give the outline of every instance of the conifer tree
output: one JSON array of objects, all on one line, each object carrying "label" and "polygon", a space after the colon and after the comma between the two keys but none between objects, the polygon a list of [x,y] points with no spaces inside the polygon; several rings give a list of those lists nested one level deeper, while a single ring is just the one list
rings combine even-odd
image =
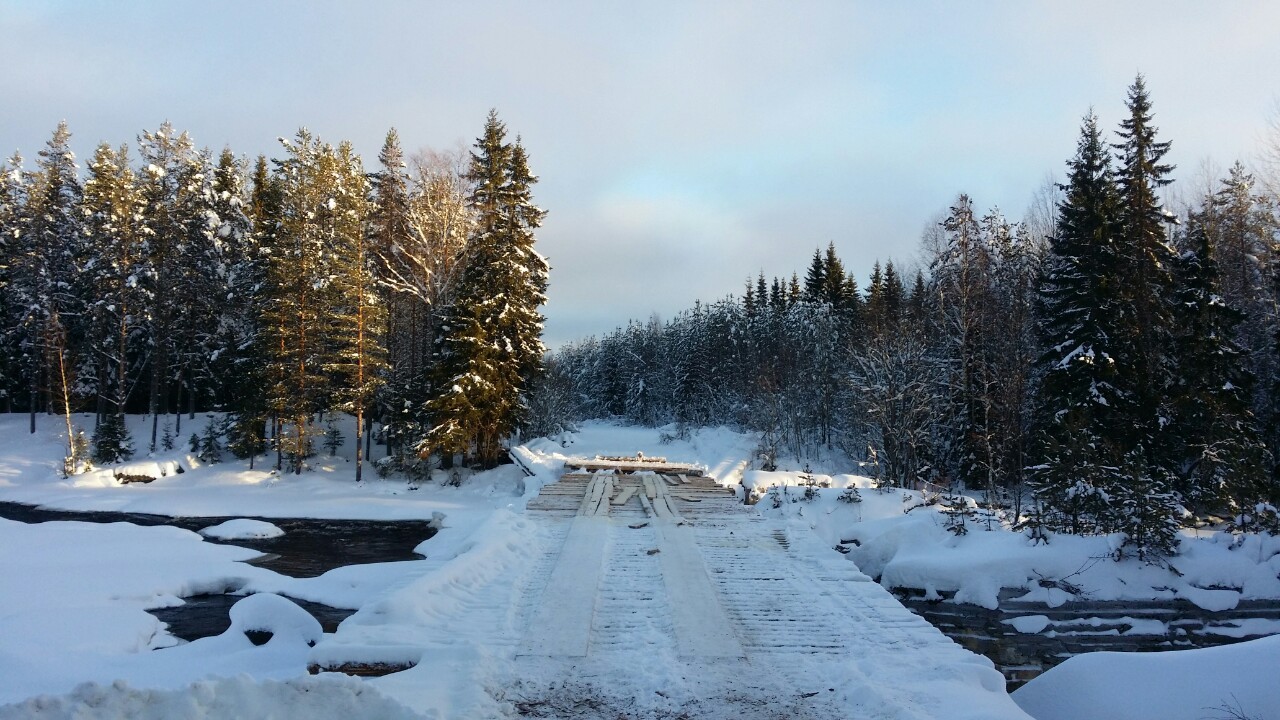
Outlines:
[{"label": "conifer tree", "polygon": [[65,122],[61,122],[44,148],[38,153],[37,168],[31,179],[25,211],[25,240],[21,240],[11,290],[11,299],[20,307],[20,345],[25,378],[30,388],[30,430],[34,433],[38,408],[65,414],[69,447],[68,458],[76,458],[70,417],[73,374],[78,362],[71,356],[75,344],[70,336],[71,322],[78,310],[75,293],[75,260],[83,234],[80,210],[81,189],[75,157],[69,145],[71,135]]},{"label": "conifer tree", "polygon": [[[1122,141],[1112,146],[1118,151],[1117,180],[1121,250],[1117,256],[1122,286],[1122,303],[1117,309],[1121,326],[1117,334],[1118,352],[1129,365],[1129,372],[1119,376],[1132,398],[1132,414],[1125,423],[1111,429],[1145,452],[1145,470],[1127,469],[1126,492],[1140,493],[1140,500],[1121,509],[1121,518],[1129,538],[1139,555],[1149,559],[1176,553],[1176,543],[1168,530],[1178,511],[1177,496],[1169,486],[1180,454],[1173,433],[1163,432],[1172,414],[1167,401],[1174,374],[1172,305],[1174,253],[1165,231],[1172,218],[1163,208],[1155,192],[1170,183],[1173,167],[1161,162],[1171,143],[1158,141],[1144,80],[1140,74],[1129,90],[1127,104],[1129,112],[1118,133]],[[1126,459],[1132,463],[1141,460],[1131,453]],[[1135,508],[1141,511],[1140,518],[1131,517]],[[1134,523],[1142,525],[1142,532],[1133,531]]]},{"label": "conifer tree", "polygon": [[13,412],[16,394],[21,391],[21,337],[20,328],[21,306],[13,301],[21,284],[14,279],[21,266],[21,250],[25,240],[23,215],[26,202],[26,185],[22,157],[16,153],[7,163],[0,166],[0,391],[5,412]]},{"label": "conifer tree", "polygon": [[155,452],[160,414],[169,410],[172,385],[172,372],[178,343],[178,324],[183,313],[176,296],[184,275],[184,252],[191,219],[183,216],[184,181],[194,148],[188,135],[176,132],[170,123],[164,122],[155,132],[144,132],[138,139],[140,155],[144,166],[139,175],[139,186],[142,203],[143,256],[139,287],[145,322],[142,341],[147,345],[149,360],[148,412],[152,420],[149,450]]},{"label": "conifer tree", "polygon": [[474,456],[486,468],[497,464],[503,440],[522,425],[525,390],[540,373],[545,348],[541,341],[542,318],[537,309],[545,300],[547,263],[534,249],[534,232],[545,214],[531,202],[531,187],[537,180],[528,170],[526,153],[520,143],[505,142],[505,127],[492,111],[472,154],[468,178],[474,185],[470,200],[476,219],[468,261],[438,344],[437,383],[428,407],[432,425],[420,447],[420,453],[438,452],[447,457],[459,451]]},{"label": "conifer tree", "polygon": [[263,308],[262,325],[266,341],[269,408],[285,427],[277,425],[278,463],[288,458],[290,471],[299,474],[312,450],[313,416],[326,407],[332,391],[324,367],[331,359],[328,326],[333,303],[334,286],[331,271],[334,241],[341,219],[350,208],[338,204],[338,163],[335,150],[301,128],[293,140],[282,140],[287,156],[277,162],[280,187],[279,223],[267,270],[267,298]]},{"label": "conifer tree", "polygon": [[825,297],[826,277],[826,266],[820,250],[816,249],[804,280],[803,291],[804,299],[813,302],[819,302]]},{"label": "conifer tree", "polygon": [[1233,338],[1244,315],[1226,303],[1219,292],[1219,272],[1202,212],[1189,217],[1186,249],[1177,261],[1179,335],[1176,340],[1177,380],[1173,388],[1174,421],[1172,427],[1184,454],[1177,467],[1177,491],[1195,509],[1239,514],[1257,502],[1278,500],[1266,478],[1263,447],[1249,406],[1254,379],[1246,366],[1246,357]]},{"label": "conifer tree", "polygon": [[409,411],[425,402],[423,376],[427,361],[426,347],[430,333],[427,319],[430,309],[424,290],[430,286],[429,272],[432,254],[424,248],[416,247],[411,218],[410,179],[397,131],[393,128],[388,131],[379,156],[380,169],[371,175],[372,204],[368,226],[370,253],[376,262],[376,276],[387,315],[384,345],[392,367],[383,392],[385,405],[396,410],[386,421],[390,421],[388,444],[395,446],[400,465],[406,463],[404,436],[417,432],[420,424],[417,414]]},{"label": "conifer tree", "polygon": [[1115,473],[1127,452],[1117,441],[1118,425],[1127,422],[1130,398],[1115,380],[1126,358],[1117,355],[1114,343],[1121,289],[1116,271],[1119,237],[1119,208],[1109,154],[1103,145],[1095,116],[1091,112],[1084,120],[1075,157],[1068,163],[1069,174],[1039,288],[1038,312],[1040,336],[1045,350],[1039,361],[1042,377],[1037,404],[1035,463],[1031,470],[1031,482],[1037,493],[1062,516],[1058,526],[1075,533],[1096,530],[1109,510],[1109,502],[1120,479]]},{"label": "conifer tree", "polygon": [[332,337],[334,356],[327,367],[338,376],[336,394],[339,408],[353,415],[356,421],[355,454],[357,483],[361,481],[364,455],[365,416],[382,380],[382,373],[386,366],[384,342],[386,312],[375,280],[373,255],[364,227],[370,207],[368,200],[368,182],[359,158],[348,143],[342,143],[337,150],[337,174],[334,198],[337,206],[333,223],[333,266],[331,271],[335,288]]},{"label": "conifer tree", "polygon": [[85,222],[86,252],[80,276],[86,307],[85,325],[88,333],[90,353],[97,368],[97,389],[100,415],[105,414],[108,427],[99,427],[94,436],[95,455],[100,462],[116,462],[132,455],[132,443],[123,419],[129,397],[137,379],[134,342],[140,331],[142,304],[138,289],[143,257],[143,245],[140,230],[141,200],[124,145],[118,151],[104,142],[99,146],[89,167],[90,173],[83,189],[82,208]]},{"label": "conifer tree", "polygon": [[[1129,114],[1118,131],[1121,141],[1113,146],[1118,152],[1116,179],[1119,207],[1119,277],[1124,277],[1122,313],[1118,352],[1123,353],[1131,369],[1122,379],[1133,400],[1133,442],[1145,444],[1149,452],[1158,453],[1163,446],[1157,428],[1162,422],[1162,399],[1170,382],[1172,268],[1175,254],[1167,239],[1166,229],[1171,217],[1164,210],[1155,192],[1171,182],[1172,166],[1160,163],[1171,144],[1155,140],[1157,130],[1152,124],[1151,105],[1143,77],[1139,75],[1129,89],[1127,104]],[[1151,457],[1154,465],[1161,458]],[[1128,431],[1118,427],[1117,432]]]}]

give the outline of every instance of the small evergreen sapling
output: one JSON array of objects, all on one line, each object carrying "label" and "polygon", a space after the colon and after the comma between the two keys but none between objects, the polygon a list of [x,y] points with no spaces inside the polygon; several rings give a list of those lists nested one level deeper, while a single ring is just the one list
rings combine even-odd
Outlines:
[{"label": "small evergreen sapling", "polygon": [[850,486],[843,491],[837,498],[838,501],[848,504],[854,504],[862,502],[862,499],[859,490],[856,486]]},{"label": "small evergreen sapling", "polygon": [[131,437],[125,424],[123,415],[113,414],[103,419],[95,430],[93,438],[94,456],[99,463],[112,464],[128,460],[133,456],[134,450]]},{"label": "small evergreen sapling", "polygon": [[327,450],[330,457],[334,457],[336,453],[345,443],[345,437],[336,425],[330,424],[327,428],[324,435],[325,439],[323,443],[324,448]]},{"label": "small evergreen sapling", "polygon": [[90,441],[82,430],[76,429],[69,444],[70,454],[64,458],[63,472],[64,478],[93,469],[90,460]]},{"label": "small evergreen sapling", "polygon": [[213,464],[220,463],[223,449],[222,441],[221,424],[210,417],[205,427],[203,434],[200,439],[198,456],[201,461]]}]

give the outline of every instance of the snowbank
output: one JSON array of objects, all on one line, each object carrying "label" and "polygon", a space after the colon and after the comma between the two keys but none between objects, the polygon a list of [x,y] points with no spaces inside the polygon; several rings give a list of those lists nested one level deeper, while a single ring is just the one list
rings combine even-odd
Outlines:
[{"label": "snowbank", "polygon": [[[830,488],[818,487],[806,493],[804,474],[749,472],[743,482],[751,486],[780,488],[763,494],[758,506],[763,514],[802,518],[831,545],[844,544],[849,551],[847,558],[887,587],[913,589],[933,598],[947,593],[955,601],[996,609],[1002,591],[1015,591],[1020,599],[1055,607],[1072,600],[1186,600],[1207,611],[1231,610],[1242,600],[1280,598],[1280,537],[1252,535],[1237,545],[1224,533],[1184,533],[1181,554],[1170,561],[1176,571],[1128,559],[1118,562],[1111,559],[1111,538],[1053,535],[1048,543],[1035,543],[1000,521],[965,520],[963,534],[951,532],[942,504],[926,504],[921,493],[905,490],[875,491],[866,477],[836,476],[829,478]],[[847,486],[858,486],[858,503],[839,502]],[[812,476],[821,484],[827,476]]]},{"label": "snowbank", "polygon": [[1015,702],[1038,720],[1078,720],[1082,718],[1123,718],[1127,720],[1201,720],[1205,718],[1275,718],[1280,707],[1280,635],[1237,644],[1196,650],[1144,653],[1095,652],[1072,657],[1013,693]]},{"label": "snowbank", "polygon": [[343,720],[351,718],[379,718],[389,720],[408,720],[421,717],[359,680],[341,676],[303,677],[281,681],[256,681],[246,676],[201,681],[179,690],[156,690],[135,688],[122,681],[106,685],[91,683],[81,685],[65,696],[41,696],[16,704],[0,707],[0,720],[75,720],[91,717],[97,720],[173,720],[240,720],[244,718],[286,718],[290,717]]}]

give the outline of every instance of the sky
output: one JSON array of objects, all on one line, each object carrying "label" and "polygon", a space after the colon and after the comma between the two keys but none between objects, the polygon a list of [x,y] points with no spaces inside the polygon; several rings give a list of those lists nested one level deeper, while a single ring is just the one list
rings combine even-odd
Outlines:
[{"label": "sky", "polygon": [[1159,127],[1183,187],[1191,187],[1209,161],[1218,168],[1255,158],[1280,96],[1280,3],[1259,1],[995,2],[660,2],[258,2],[0,0],[0,153],[34,157],[60,119],[68,120],[78,156],[86,159],[100,141],[129,142],[167,119],[205,146],[278,157],[277,139],[306,126],[328,141],[351,140],[372,168],[388,127],[396,126],[405,149],[458,147],[478,137],[490,107],[523,140],[539,180],[534,198],[548,213],[537,244],[553,266],[545,338],[552,347],[654,315],[665,319],[694,303],[739,293],[747,277],[802,274],[815,249],[831,242],[862,284],[876,259],[914,265],[920,235],[964,191],[982,211],[994,206],[1018,220],[1034,194],[1073,154],[1082,116],[1093,107],[1105,129],[1119,125],[1127,89],[1138,72],[1145,74]]}]

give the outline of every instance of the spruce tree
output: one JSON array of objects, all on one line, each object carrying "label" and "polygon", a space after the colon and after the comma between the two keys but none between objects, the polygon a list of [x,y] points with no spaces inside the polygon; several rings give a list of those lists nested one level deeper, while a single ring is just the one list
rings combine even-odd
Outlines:
[{"label": "spruce tree", "polygon": [[[1127,108],[1129,113],[1118,132],[1116,180],[1119,212],[1117,270],[1122,282],[1122,306],[1115,309],[1121,313],[1117,352],[1123,354],[1130,369],[1121,380],[1133,397],[1132,442],[1145,444],[1155,466],[1168,458],[1157,457],[1166,445],[1159,436],[1159,428],[1166,420],[1162,406],[1171,378],[1170,348],[1172,341],[1172,270],[1175,254],[1168,242],[1166,229],[1171,217],[1164,211],[1156,192],[1171,182],[1172,167],[1161,162],[1171,143],[1157,141],[1150,100],[1141,74],[1128,90]],[[1127,432],[1128,428],[1116,427],[1116,432]]]},{"label": "spruce tree", "polygon": [[13,300],[21,282],[15,282],[15,277],[21,266],[21,251],[24,241],[24,210],[26,202],[26,185],[22,157],[16,153],[7,163],[0,166],[0,394],[5,412],[12,412],[21,386],[21,371],[22,367],[20,344],[21,306]]},{"label": "spruce tree", "polygon": [[506,143],[504,125],[492,111],[472,154],[468,179],[474,184],[470,200],[476,219],[467,265],[439,337],[435,392],[427,407],[432,425],[420,447],[422,453],[438,452],[447,457],[459,451],[475,457],[485,467],[493,467],[499,460],[502,441],[522,425],[526,390],[541,371],[545,348],[541,340],[542,317],[537,308],[545,302],[548,264],[534,248],[534,234],[545,213],[532,203],[531,189],[537,178],[529,172],[526,153],[520,143]]},{"label": "spruce tree", "polygon": [[24,379],[30,389],[30,432],[35,433],[35,415],[40,410],[62,413],[66,421],[70,458],[76,458],[70,417],[76,362],[73,352],[78,344],[72,336],[72,324],[80,309],[74,292],[76,271],[75,260],[82,244],[83,229],[80,211],[81,189],[75,157],[69,145],[71,136],[66,123],[62,121],[39,153],[23,213],[25,237],[20,239],[10,298],[21,310],[18,318]]},{"label": "spruce tree", "polygon": [[1172,427],[1183,454],[1177,466],[1177,491],[1196,510],[1239,514],[1259,501],[1275,501],[1274,489],[1268,481],[1264,460],[1265,450],[1259,438],[1250,404],[1254,379],[1246,366],[1247,358],[1234,339],[1243,314],[1226,303],[1219,291],[1219,270],[1203,213],[1194,213],[1189,217],[1186,247],[1176,265],[1179,332],[1176,339],[1177,379],[1172,391],[1174,418]]},{"label": "spruce tree", "polygon": [[1130,398],[1114,381],[1125,359],[1117,355],[1114,345],[1122,277],[1116,274],[1119,233],[1119,207],[1110,160],[1092,112],[1084,120],[1075,158],[1068,163],[1069,174],[1039,286],[1037,309],[1040,338],[1045,349],[1038,363],[1042,376],[1036,410],[1034,461],[1029,473],[1032,487],[1060,516],[1055,526],[1075,533],[1099,530],[1120,480],[1116,472],[1128,450],[1118,442],[1119,426],[1128,421]]},{"label": "spruce tree", "polygon": [[826,277],[826,266],[820,250],[815,249],[813,257],[805,277],[803,287],[803,298],[811,302],[819,302],[825,297]]},{"label": "spruce tree", "polygon": [[[1111,431],[1126,437],[1126,441],[1145,452],[1146,471],[1127,470],[1127,491],[1141,493],[1139,504],[1121,508],[1121,521],[1138,554],[1145,557],[1167,555],[1177,550],[1167,531],[1178,511],[1177,496],[1169,486],[1181,455],[1174,434],[1163,431],[1173,414],[1167,400],[1173,381],[1173,266],[1176,255],[1168,241],[1167,227],[1172,218],[1163,208],[1156,192],[1171,182],[1172,166],[1161,162],[1171,143],[1158,141],[1144,80],[1140,74],[1129,90],[1127,102],[1128,115],[1118,132],[1121,142],[1116,143],[1120,246],[1117,269],[1123,279],[1121,305],[1116,309],[1120,323],[1117,352],[1128,364],[1127,372],[1118,377],[1132,399],[1132,415]],[[1135,507],[1142,511],[1139,519],[1131,517]],[[1141,533],[1132,531],[1135,523],[1143,525]]]}]

